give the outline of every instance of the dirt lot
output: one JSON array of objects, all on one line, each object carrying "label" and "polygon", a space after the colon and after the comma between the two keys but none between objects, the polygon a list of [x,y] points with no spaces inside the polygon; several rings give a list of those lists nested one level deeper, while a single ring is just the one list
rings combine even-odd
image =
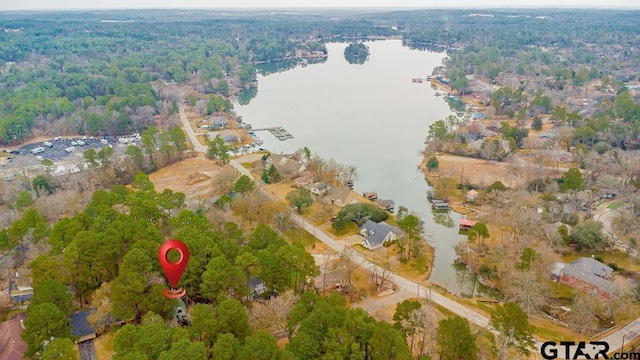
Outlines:
[{"label": "dirt lot", "polygon": [[[480,159],[437,153],[436,156],[439,162],[439,168],[436,172],[430,173],[426,172],[426,157],[421,165],[421,169],[426,173],[427,179],[431,177],[447,177],[455,179],[459,183],[468,183],[482,187],[486,187],[499,180],[508,187],[513,188],[521,186],[525,186],[527,182],[535,178],[537,169],[534,165],[526,163],[522,164],[488,161]],[[538,170],[541,177],[556,177],[561,175],[550,169],[542,168]]]},{"label": "dirt lot", "polygon": [[213,195],[212,193],[213,189],[212,179],[219,173],[225,169],[225,167],[219,167],[216,162],[206,159],[202,153],[196,157],[188,158],[161,169],[153,173],[149,176],[151,181],[154,183],[156,191],[161,192],[168,188],[176,192],[183,192],[188,199],[198,199],[203,200]]}]

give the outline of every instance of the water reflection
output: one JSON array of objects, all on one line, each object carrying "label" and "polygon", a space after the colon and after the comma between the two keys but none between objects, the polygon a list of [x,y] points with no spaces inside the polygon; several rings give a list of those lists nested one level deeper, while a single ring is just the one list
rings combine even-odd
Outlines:
[{"label": "water reflection", "polygon": [[358,65],[364,64],[368,60],[369,54],[368,48],[365,44],[361,43],[353,43],[346,46],[344,52],[344,56],[346,60],[349,64],[360,64]]},{"label": "water reflection", "polygon": [[448,228],[453,228],[455,225],[450,213],[450,211],[440,211],[431,209],[432,213],[433,219],[436,224],[439,224],[444,226]]},{"label": "water reflection", "polygon": [[298,66],[304,67],[310,65],[321,64],[327,61],[326,57],[322,58],[310,58],[289,60],[279,61],[275,62],[263,63],[256,65],[256,69],[259,74],[264,76],[276,73],[281,73],[293,69]]}]

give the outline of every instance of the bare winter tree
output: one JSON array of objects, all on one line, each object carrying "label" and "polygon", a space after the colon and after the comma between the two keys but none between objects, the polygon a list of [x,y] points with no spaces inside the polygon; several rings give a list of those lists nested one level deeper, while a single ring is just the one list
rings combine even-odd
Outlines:
[{"label": "bare winter tree", "polygon": [[352,278],[353,274],[365,261],[365,259],[359,259],[361,260],[354,259],[354,254],[352,249],[345,247],[338,255],[341,262],[346,272],[345,282],[350,285]]},{"label": "bare winter tree", "polygon": [[269,329],[275,326],[281,331],[285,333],[287,337],[291,337],[296,328],[290,326],[290,317],[291,311],[298,301],[300,297],[292,291],[288,290],[279,296],[270,299],[262,304],[255,304],[251,310],[251,323],[254,330],[265,329]]},{"label": "bare winter tree", "polygon": [[384,255],[381,251],[376,254],[376,263],[380,266],[380,271],[372,271],[372,281],[375,287],[376,287],[376,291],[380,291],[382,289],[392,272],[390,260],[389,248],[384,248]]},{"label": "bare winter tree", "polygon": [[505,288],[505,293],[515,300],[527,314],[531,315],[539,313],[542,308],[547,302],[547,298],[548,290],[543,282],[539,278],[537,272],[533,269],[528,269],[517,273],[517,276],[509,276],[508,287]]}]

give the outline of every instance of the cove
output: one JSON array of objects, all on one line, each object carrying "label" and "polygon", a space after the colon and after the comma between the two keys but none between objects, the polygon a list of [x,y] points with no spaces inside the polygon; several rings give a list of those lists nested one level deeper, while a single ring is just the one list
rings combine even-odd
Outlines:
[{"label": "cove", "polygon": [[471,287],[475,282],[461,281],[460,270],[454,267],[455,253],[454,246],[466,237],[458,234],[458,224],[461,216],[455,212],[433,214],[426,196],[429,186],[418,168],[429,125],[451,113],[447,104],[435,94],[428,82],[413,83],[412,78],[424,78],[440,65],[446,53],[415,50],[403,46],[400,40],[368,41],[370,57],[364,64],[348,64],[343,55],[346,43],[327,43],[328,57],[325,61],[305,66],[287,67],[287,71],[275,72],[272,63],[267,75],[258,75],[258,92],[251,101],[234,104],[236,113],[255,128],[282,126],[295,137],[281,142],[267,132],[256,133],[264,142],[263,147],[275,153],[289,153],[305,146],[326,159],[333,158],[340,163],[355,165],[359,176],[354,188],[359,192],[376,191],[380,198],[394,200],[397,208],[402,205],[419,214],[424,223],[425,236],[435,251],[435,260],[429,281],[442,286],[456,294],[471,293]]}]

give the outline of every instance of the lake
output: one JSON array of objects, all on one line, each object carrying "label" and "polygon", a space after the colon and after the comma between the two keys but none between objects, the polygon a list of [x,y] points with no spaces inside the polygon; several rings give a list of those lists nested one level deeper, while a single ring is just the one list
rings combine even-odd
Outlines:
[{"label": "lake", "polygon": [[465,237],[458,234],[459,213],[432,214],[426,195],[428,185],[418,168],[429,125],[449,115],[451,111],[443,99],[435,96],[429,82],[413,83],[412,78],[424,78],[440,65],[446,53],[414,50],[403,46],[400,40],[366,42],[370,50],[369,60],[362,64],[348,64],[343,55],[346,43],[327,43],[328,59],[321,63],[294,67],[282,72],[274,72],[274,64],[269,64],[269,75],[258,75],[258,91],[254,98],[244,105],[235,104],[236,113],[255,128],[282,126],[296,138],[282,142],[266,131],[256,133],[264,142],[262,147],[276,153],[290,153],[305,146],[325,159],[333,158],[340,163],[355,165],[359,176],[354,186],[358,192],[375,191],[381,199],[394,199],[397,208],[402,205],[419,214],[425,223],[425,235],[431,245],[436,249],[434,266],[429,280],[455,293],[470,292],[456,274],[453,262],[456,257],[454,246]]}]

